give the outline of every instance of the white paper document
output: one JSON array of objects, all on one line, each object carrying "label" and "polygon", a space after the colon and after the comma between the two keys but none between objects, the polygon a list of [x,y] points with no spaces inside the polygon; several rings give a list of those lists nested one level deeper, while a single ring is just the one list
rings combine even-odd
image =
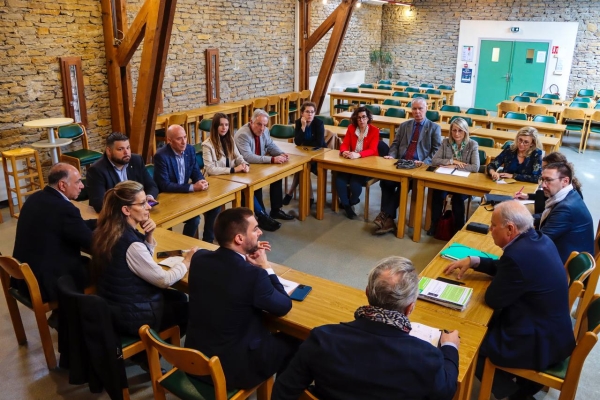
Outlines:
[{"label": "white paper document", "polygon": [[159,265],[165,266],[171,268],[178,263],[180,263],[183,261],[184,257],[180,256],[173,256],[162,260],[158,262],[158,266]]},{"label": "white paper document", "polygon": [[456,176],[467,177],[470,175],[470,172],[458,169],[458,168],[451,166],[441,166],[437,168],[435,172],[437,173]]},{"label": "white paper document", "polygon": [[410,336],[416,337],[427,342],[431,343],[433,346],[438,347],[441,333],[441,330],[422,324],[414,322],[411,322],[411,326],[412,328],[410,332]]},{"label": "white paper document", "polygon": [[283,278],[279,276],[278,277],[279,282],[283,285],[283,286],[287,294],[290,295],[299,285],[300,284]]}]

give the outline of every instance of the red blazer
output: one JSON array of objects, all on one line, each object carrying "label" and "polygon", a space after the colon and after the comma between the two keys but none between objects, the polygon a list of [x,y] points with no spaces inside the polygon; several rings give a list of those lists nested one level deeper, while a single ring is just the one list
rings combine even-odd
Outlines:
[{"label": "red blazer", "polygon": [[[372,125],[368,125],[368,133],[363,143],[363,151],[359,153],[362,158],[372,156],[378,155],[379,129]],[[349,151],[353,151],[356,147],[357,142],[358,138],[355,133],[356,129],[355,125],[350,125],[347,130],[343,141],[340,147],[340,152]]]}]

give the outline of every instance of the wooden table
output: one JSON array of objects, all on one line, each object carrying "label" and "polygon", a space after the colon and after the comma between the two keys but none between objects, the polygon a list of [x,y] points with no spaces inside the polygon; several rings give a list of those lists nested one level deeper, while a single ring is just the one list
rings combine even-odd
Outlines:
[{"label": "wooden table", "polygon": [[[363,104],[365,103],[370,104],[381,104],[384,100],[389,99],[398,100],[402,98],[397,97],[393,97],[386,95],[363,93],[341,92],[329,92],[328,94],[330,97],[330,114],[335,112],[334,104],[336,104],[336,100],[339,101],[347,100],[349,102],[357,102]],[[434,100],[430,99],[423,99],[430,107],[434,102]]]},{"label": "wooden table", "polygon": [[[160,193],[157,199],[160,203],[153,207],[150,212],[150,216],[155,222],[158,227],[169,228],[188,220],[203,213],[231,202],[233,207],[241,207],[241,192],[246,188],[246,184],[218,179],[214,176],[206,178],[209,184],[209,189],[205,191],[185,193]],[[98,215],[93,208],[85,203],[73,201],[72,203],[79,208],[84,219],[96,219]]]},{"label": "wooden table", "polygon": [[528,121],[498,117],[489,117],[489,121],[493,129],[519,130],[524,127],[533,127],[537,129],[540,134],[551,135],[555,136],[561,139],[563,133],[566,129],[566,125],[540,122]]},{"label": "wooden table", "polygon": [[[404,122],[408,121],[408,119],[402,118],[389,117],[378,115],[373,115],[373,119],[372,124],[377,127],[387,129],[390,131],[390,137],[389,139],[390,143],[394,141],[395,130]],[[350,119],[352,112],[346,111],[333,115],[334,120],[339,121],[343,119]]]},{"label": "wooden table", "polygon": [[[472,173],[467,177],[462,177],[451,175],[445,175],[432,172],[426,171],[426,165],[414,170],[413,178],[417,180],[416,189],[416,200],[414,210],[411,206],[411,212],[413,212],[414,222],[413,241],[419,242],[421,237],[421,226],[423,218],[423,211],[425,187],[451,192],[474,196],[482,196],[488,193],[492,190],[498,190],[505,191],[512,194],[517,191],[521,186],[525,186],[524,191],[528,192],[537,188],[537,184],[525,182],[518,182],[514,184],[500,184],[492,180],[487,174],[477,173]],[[428,207],[426,213],[426,220],[429,220],[430,208],[430,202],[428,198]]]},{"label": "wooden table", "polygon": [[[397,90],[392,89],[392,90],[385,89],[367,88],[362,88],[358,87],[360,93],[365,93],[383,95],[392,96]],[[443,101],[445,97],[443,94],[427,94],[430,100],[432,100],[432,105],[436,107],[433,108],[439,110],[443,104]],[[407,98],[396,97],[393,99],[402,99],[407,100]],[[410,97],[407,101],[411,101],[415,98]]]},{"label": "wooden table", "polygon": [[[317,212],[316,216],[319,220],[323,219],[326,196],[326,178],[327,170],[342,172],[366,176],[373,178],[382,179],[398,182],[400,183],[400,203],[399,208],[397,238],[403,238],[405,229],[409,179],[415,170],[409,170],[397,169],[394,165],[397,160],[391,159],[386,159],[377,156],[355,159],[352,160],[341,157],[338,150],[332,150],[314,158],[318,165],[317,208]],[[337,210],[337,197],[334,184],[332,184],[332,207]]]},{"label": "wooden table", "polygon": [[[476,136],[493,138],[497,142],[501,144],[505,143],[507,141],[514,141],[516,136],[515,132],[508,132],[494,129],[478,128],[474,128],[470,133],[471,135]],[[560,150],[560,137],[553,137],[543,136],[539,135],[538,139],[542,146],[544,151],[548,153]]]},{"label": "wooden table", "polygon": [[32,147],[41,148],[49,148],[53,165],[59,163],[57,147],[69,145],[72,141],[71,139],[59,139],[55,138],[54,128],[71,124],[75,121],[71,118],[47,118],[43,119],[35,120],[23,123],[23,126],[30,128],[47,128],[47,140],[42,140],[32,144]]},{"label": "wooden table", "polygon": [[311,161],[311,157],[294,154],[289,154],[289,160],[282,164],[251,164],[250,168],[250,172],[242,174],[220,175],[214,176],[215,179],[237,182],[247,185],[243,190],[246,202],[245,206],[254,211],[254,205],[253,200],[255,191],[272,183],[299,172],[300,174],[300,193],[298,219],[302,221],[306,218],[308,207],[308,187],[309,169],[307,164]]}]

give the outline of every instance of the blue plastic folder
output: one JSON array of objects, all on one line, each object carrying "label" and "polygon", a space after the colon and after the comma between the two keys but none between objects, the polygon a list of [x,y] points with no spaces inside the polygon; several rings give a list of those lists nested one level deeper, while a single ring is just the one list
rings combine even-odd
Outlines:
[{"label": "blue plastic folder", "polygon": [[495,255],[481,251],[465,245],[458,243],[453,243],[447,248],[441,251],[440,255],[444,258],[454,261],[459,260],[463,258],[471,256],[484,257],[494,259],[498,259],[499,257]]}]

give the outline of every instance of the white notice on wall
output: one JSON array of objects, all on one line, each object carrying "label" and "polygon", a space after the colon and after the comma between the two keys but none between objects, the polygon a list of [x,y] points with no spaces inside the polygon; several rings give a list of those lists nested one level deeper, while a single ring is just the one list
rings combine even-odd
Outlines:
[{"label": "white notice on wall", "polygon": [[539,51],[538,50],[537,55],[536,63],[545,63],[546,59],[546,52],[544,51]]},{"label": "white notice on wall", "polygon": [[556,64],[554,72],[553,71],[554,75],[562,75],[563,71],[563,62],[562,58],[558,57],[560,58],[556,58]]},{"label": "white notice on wall", "polygon": [[493,48],[492,51],[492,57],[491,62],[497,62],[499,61],[500,49],[501,48]]},{"label": "white notice on wall", "polygon": [[467,62],[472,62],[473,60],[473,46],[463,46],[462,55],[461,60]]}]

